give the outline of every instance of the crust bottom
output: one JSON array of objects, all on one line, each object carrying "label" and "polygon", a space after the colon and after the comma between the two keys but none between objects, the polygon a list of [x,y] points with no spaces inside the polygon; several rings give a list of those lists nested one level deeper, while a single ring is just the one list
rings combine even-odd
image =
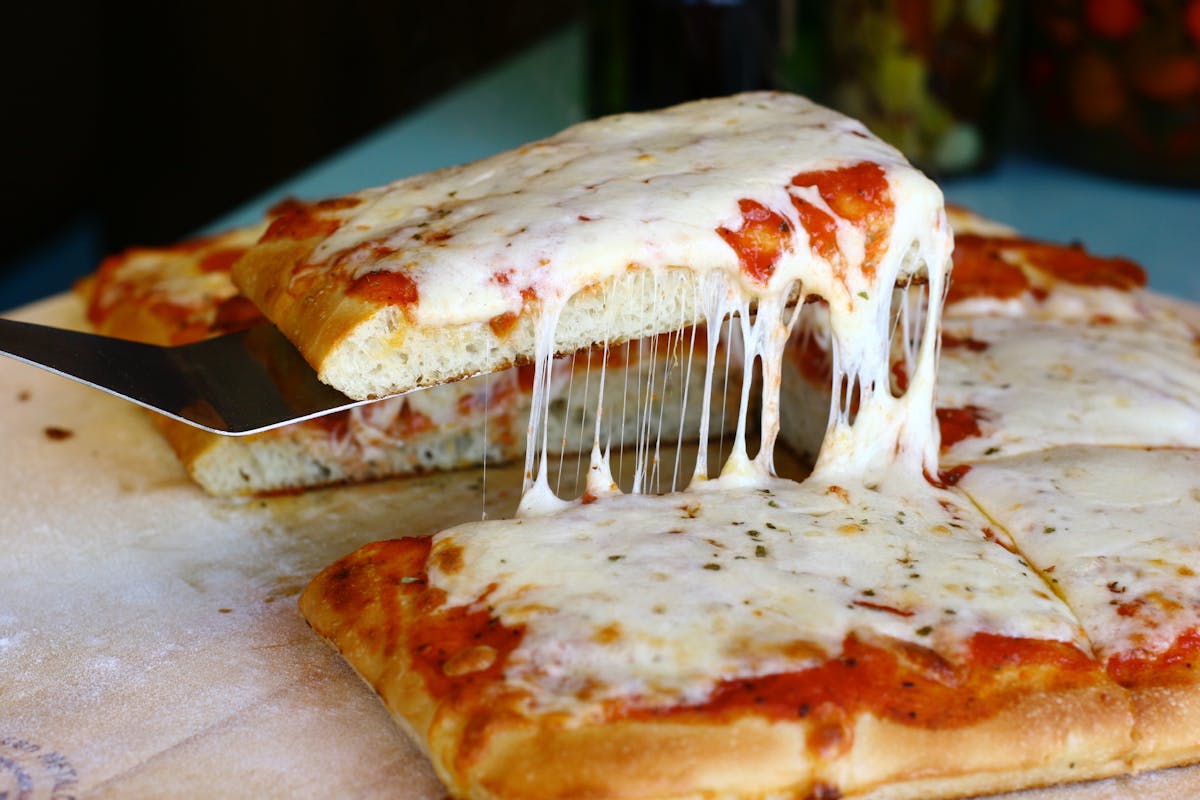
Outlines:
[{"label": "crust bottom", "polygon": [[192,479],[210,494],[221,496],[250,495],[313,488],[474,466],[483,462],[485,449],[489,465],[517,459],[523,451],[523,438],[504,442],[493,435],[485,437],[482,422],[450,432],[432,431],[394,440],[366,455],[359,448],[337,447],[328,433],[319,427],[293,426],[262,434],[235,438],[212,434],[169,419],[155,420]]},{"label": "crust bottom", "polygon": [[[411,434],[384,436],[373,430],[366,444],[338,438],[318,421],[297,424],[245,437],[219,436],[155,414],[154,419],[194,481],[213,495],[247,495],[309,488],[476,466],[485,462],[494,465],[523,457],[531,397],[524,393],[507,407],[500,405],[494,412],[473,411],[449,423]],[[666,422],[664,429],[681,442],[694,440],[699,436],[702,406],[699,392],[685,397],[685,387],[702,385],[707,355],[698,347],[684,370],[669,351],[637,359],[624,377],[607,385],[605,407],[627,410],[613,416],[604,432],[616,446],[632,443],[645,434],[640,403],[622,404],[627,385],[644,387],[654,375],[656,388],[654,419]],[[552,393],[548,406],[546,439],[564,453],[586,452],[592,444],[600,385],[597,377],[580,375],[575,385],[562,390],[563,397]],[[712,436],[734,431],[737,424],[737,408],[714,403],[718,411],[710,422]],[[427,389],[431,394],[450,390],[443,403],[453,409],[464,390],[449,386]],[[379,403],[406,402],[399,398]],[[714,398],[721,390],[714,386]]]}]

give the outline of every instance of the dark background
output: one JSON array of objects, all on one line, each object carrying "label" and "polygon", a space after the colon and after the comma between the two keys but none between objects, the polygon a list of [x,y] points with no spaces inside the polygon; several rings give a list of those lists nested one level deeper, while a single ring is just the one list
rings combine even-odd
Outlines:
[{"label": "dark background", "polygon": [[[148,4],[34,1],[7,8],[1,60],[6,88],[3,109],[5,186],[0,231],[0,291],[11,267],[51,243],[79,239],[82,248],[107,253],[135,244],[165,244],[185,235],[405,111],[421,104],[579,17],[582,0],[535,0],[411,2],[404,0],[255,0]],[[16,289],[6,299],[26,301]]]}]

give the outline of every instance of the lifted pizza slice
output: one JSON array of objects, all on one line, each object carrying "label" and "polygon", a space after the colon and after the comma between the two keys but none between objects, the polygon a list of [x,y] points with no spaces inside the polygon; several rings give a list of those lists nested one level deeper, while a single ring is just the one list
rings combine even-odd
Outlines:
[{"label": "lifted pizza slice", "polygon": [[1083,624],[1097,656],[1113,680],[1130,691],[1135,709],[1133,765],[1140,770],[1200,760],[1200,451],[1187,449],[1113,448],[1060,448],[978,465],[964,475],[958,485],[1012,537],[1021,554],[1049,580]]},{"label": "lifted pizza slice", "polygon": [[533,360],[543,351],[564,352],[661,333],[705,321],[705,293],[734,284],[755,294],[837,296],[841,307],[869,303],[879,273],[900,281],[942,269],[946,232],[940,192],[893,149],[871,136],[861,124],[793,95],[752,93],[582,123],[548,139],[482,160],[306,206],[278,218],[233,270],[237,284],[297,346],[324,380],[354,398],[379,397]]}]

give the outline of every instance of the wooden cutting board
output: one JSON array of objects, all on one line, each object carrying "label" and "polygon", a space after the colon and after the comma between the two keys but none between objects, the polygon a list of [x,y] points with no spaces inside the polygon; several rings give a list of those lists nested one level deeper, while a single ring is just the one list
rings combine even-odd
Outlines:
[{"label": "wooden cutting board", "polygon": [[[296,608],[296,596],[317,570],[364,543],[392,536],[429,533],[482,515],[484,478],[479,470],[263,499],[212,499],[192,485],[143,412],[128,403],[7,358],[0,361],[0,800],[64,800],[70,797],[340,797],[434,799],[445,794],[425,760],[394,726],[370,689],[309,629]],[[1200,797],[1200,768],[1183,768],[1123,779],[1009,795],[1013,800],[1168,799]],[[516,507],[520,485],[520,467],[486,471],[488,516],[508,516]],[[60,295],[8,316],[67,327],[84,327],[76,298]]]}]

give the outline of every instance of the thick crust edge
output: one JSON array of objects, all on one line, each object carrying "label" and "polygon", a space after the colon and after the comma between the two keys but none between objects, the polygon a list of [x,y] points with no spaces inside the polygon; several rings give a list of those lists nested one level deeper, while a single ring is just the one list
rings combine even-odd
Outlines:
[{"label": "thick crust edge", "polygon": [[[317,241],[270,241],[251,249],[234,267],[234,282],[299,349],[323,381],[356,399],[375,398],[498,370],[529,361],[535,353],[537,314],[521,313],[512,328],[499,333],[486,321],[453,326],[433,327],[416,325],[399,305],[377,305],[345,294],[345,287],[324,273],[307,292],[291,293],[286,289],[293,265],[307,257]],[[681,268],[655,272],[631,268],[614,281],[582,291],[568,300],[559,319],[554,343],[561,354],[608,342],[616,343],[673,330],[702,321],[698,286],[694,272]]]}]

